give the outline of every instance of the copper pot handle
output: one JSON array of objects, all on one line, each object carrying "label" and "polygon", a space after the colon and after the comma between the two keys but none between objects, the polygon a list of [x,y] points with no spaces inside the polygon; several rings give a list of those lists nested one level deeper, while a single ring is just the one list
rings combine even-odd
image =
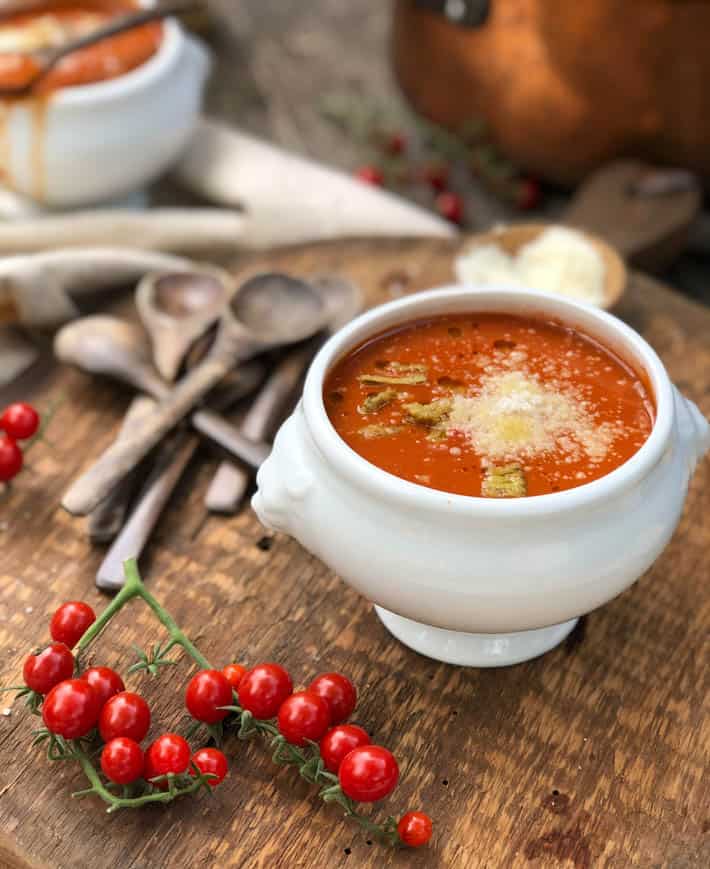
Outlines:
[{"label": "copper pot handle", "polygon": [[416,8],[441,14],[445,16],[448,21],[462,27],[473,28],[483,26],[487,21],[490,11],[492,0],[411,0]]}]

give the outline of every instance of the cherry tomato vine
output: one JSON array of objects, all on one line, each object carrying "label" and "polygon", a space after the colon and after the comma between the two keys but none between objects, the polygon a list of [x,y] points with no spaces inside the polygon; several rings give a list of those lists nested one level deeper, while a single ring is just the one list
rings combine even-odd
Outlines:
[{"label": "cherry tomato vine", "polygon": [[[97,618],[90,606],[77,601],[61,605],[51,620],[52,643],[26,659],[23,672],[25,685],[8,688],[26,696],[31,711],[43,718],[44,726],[35,731],[34,745],[45,744],[50,761],[76,761],[90,784],[73,797],[96,796],[106,802],[108,813],[157,802],[166,803],[203,789],[210,792],[228,775],[228,761],[221,749],[223,738],[230,733],[243,740],[261,736],[270,742],[274,763],[296,767],[302,778],[319,787],[322,800],[339,804],[347,817],[385,844],[419,847],[432,838],[431,820],[422,812],[408,812],[398,820],[390,815],[380,825],[358,811],[358,804],[379,801],[393,792],[400,774],[396,760],[387,749],[373,744],[363,728],[346,723],[356,704],[356,690],[348,678],[339,673],[325,673],[313,680],[305,691],[294,692],[290,675],[277,663],[263,663],[249,669],[235,663],[216,670],[141,581],[135,559],[125,562],[125,585]],[[184,700],[194,723],[186,737],[176,733],[161,733],[145,751],[141,746],[151,724],[150,707],[140,695],[126,689],[122,677],[109,667],[96,666],[83,670],[81,657],[114,617],[132,599],[141,598],[169,633],[167,642],[154,645],[148,654],[138,649],[138,660],[127,673],[143,671],[154,676],[177,661],[168,654],[178,646],[200,668],[187,685]],[[206,730],[208,743],[193,753],[188,742],[202,730]]]}]

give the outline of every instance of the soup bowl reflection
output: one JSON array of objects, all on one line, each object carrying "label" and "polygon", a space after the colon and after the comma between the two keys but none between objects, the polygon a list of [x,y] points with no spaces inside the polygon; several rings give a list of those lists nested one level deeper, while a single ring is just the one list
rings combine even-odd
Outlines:
[{"label": "soup bowl reflection", "polygon": [[[552,648],[572,630],[577,618],[612,599],[639,578],[661,553],[678,525],[691,476],[698,460],[710,447],[710,427],[695,405],[678,393],[653,349],[625,323],[595,308],[531,291],[450,287],[419,294],[370,310],[333,336],[315,358],[307,377],[302,400],[276,436],[273,452],[259,471],[253,506],[263,524],[290,534],[372,602],[387,628],[407,645],[435,659],[473,666],[495,666],[526,660]],[[456,495],[420,486],[389,474],[360,457],[340,438],[327,417],[322,396],[324,378],[335,362],[366,339],[396,325],[431,315],[487,311],[553,318],[590,335],[644,372],[655,396],[657,418],[648,440],[630,460],[599,480],[560,493],[517,499],[491,499]]]}]

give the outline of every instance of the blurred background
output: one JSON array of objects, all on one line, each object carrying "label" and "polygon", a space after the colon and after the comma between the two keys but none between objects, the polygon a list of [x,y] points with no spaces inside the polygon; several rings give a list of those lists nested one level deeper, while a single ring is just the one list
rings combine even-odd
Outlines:
[{"label": "blurred background", "polygon": [[[579,181],[605,160],[622,154],[684,167],[710,177],[710,88],[710,63],[705,37],[710,31],[710,4],[660,0],[625,5],[615,0],[587,0],[584,5],[547,0],[400,0],[396,3],[377,0],[212,0],[210,20],[201,21],[202,33],[216,53],[216,67],[208,88],[207,111],[288,148],[369,178],[436,210],[440,187],[456,195],[438,204],[444,213],[474,232],[502,220],[561,216]],[[710,234],[703,214],[692,225],[677,260],[660,268],[660,277],[695,298],[710,303]],[[437,125],[446,122],[451,138]],[[422,112],[412,112],[412,100]]]}]

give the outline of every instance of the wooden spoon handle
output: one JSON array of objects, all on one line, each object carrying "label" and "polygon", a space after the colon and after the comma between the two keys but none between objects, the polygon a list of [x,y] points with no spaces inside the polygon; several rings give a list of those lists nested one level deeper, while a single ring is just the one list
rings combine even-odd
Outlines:
[{"label": "wooden spoon handle", "polygon": [[701,186],[685,185],[668,186],[662,195],[644,195],[638,191],[639,182],[653,174],[662,175],[665,170],[632,160],[621,160],[609,164],[594,172],[581,184],[562,218],[563,223],[595,233],[612,245],[632,264],[645,269],[654,270],[667,266],[681,253],[686,243],[691,225],[700,211],[702,200]]},{"label": "wooden spoon handle", "polygon": [[199,436],[181,434],[176,437],[171,449],[162,454],[156,466],[150,476],[136,508],[109,550],[97,573],[96,583],[99,588],[112,591],[123,586],[123,562],[129,558],[136,558],[140,555],[154,528],[166,504],[200,443]]},{"label": "wooden spoon handle", "polygon": [[[310,346],[294,352],[281,362],[266,382],[246,416],[240,428],[240,434],[255,443],[264,441],[269,435],[284,405],[292,396],[303,375],[304,370],[314,353],[314,347]],[[219,465],[205,498],[205,506],[212,512],[232,514],[237,511],[245,496],[252,478],[252,472],[228,459]]]},{"label": "wooden spoon handle", "polygon": [[90,512],[109,495],[112,490],[142,459],[157,443],[185,417],[199,400],[222,380],[231,368],[230,361],[218,355],[207,359],[191,372],[159,406],[157,410],[141,423],[131,437],[110,446],[93,466],[81,475],[65,494],[62,504],[71,514],[84,515]]},{"label": "wooden spoon handle", "polygon": [[[95,542],[108,542],[114,539],[122,527],[131,498],[136,488],[134,475],[129,475],[111,493],[107,498],[92,511],[88,518],[88,529],[89,538]],[[121,441],[131,436],[133,428],[137,424],[156,408],[156,403],[153,399],[143,396],[137,396],[133,400],[125,415],[116,440]]]}]

